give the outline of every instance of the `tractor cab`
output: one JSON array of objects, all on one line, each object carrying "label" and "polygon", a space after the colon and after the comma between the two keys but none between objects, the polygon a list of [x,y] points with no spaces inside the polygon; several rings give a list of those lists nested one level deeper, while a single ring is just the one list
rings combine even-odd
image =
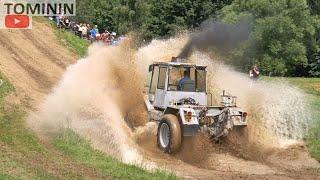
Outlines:
[{"label": "tractor cab", "polygon": [[166,62],[156,62],[149,66],[149,71],[152,73],[148,93],[145,97],[145,104],[148,111],[149,119],[153,121],[159,122],[158,127],[157,140],[159,148],[166,153],[170,153],[178,151],[181,145],[182,140],[182,136],[193,136],[200,132],[206,132],[215,140],[220,140],[228,134],[235,126],[244,127],[247,125],[247,112],[236,106],[236,97],[229,94],[223,91],[221,104],[217,106],[207,105],[207,91],[207,87],[206,66],[197,65],[188,63],[174,62],[164,63]]},{"label": "tractor cab", "polygon": [[168,107],[177,106],[185,104],[185,101],[191,101],[186,104],[208,105],[207,104],[207,91],[206,66],[197,65],[188,63],[172,62],[167,63],[163,62],[156,62],[149,66],[149,72],[152,73],[150,82],[149,91],[149,101],[155,108],[164,109]]}]

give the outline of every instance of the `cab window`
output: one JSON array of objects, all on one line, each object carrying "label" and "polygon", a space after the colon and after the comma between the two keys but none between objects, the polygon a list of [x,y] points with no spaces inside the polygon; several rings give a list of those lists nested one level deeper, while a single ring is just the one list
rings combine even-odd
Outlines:
[{"label": "cab window", "polygon": [[[178,91],[201,92],[205,92],[206,90],[206,71],[204,70],[199,70],[194,68],[174,67],[170,67],[169,73],[169,77],[168,90],[171,91]],[[184,73],[187,72],[188,72],[188,78],[192,84],[193,87],[192,88],[182,89],[182,87],[179,87],[179,83],[184,77]]]},{"label": "cab window", "polygon": [[154,94],[156,90],[158,82],[159,74],[159,68],[158,66],[154,66],[153,68],[151,82],[149,92],[150,94]]},{"label": "cab window", "polygon": [[158,85],[157,88],[160,89],[165,89],[166,77],[167,71],[167,67],[161,67],[160,66],[159,71]]}]

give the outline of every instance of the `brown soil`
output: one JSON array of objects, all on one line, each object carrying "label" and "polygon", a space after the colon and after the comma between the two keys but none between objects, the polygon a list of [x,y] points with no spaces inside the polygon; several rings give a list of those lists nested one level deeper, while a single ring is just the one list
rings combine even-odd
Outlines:
[{"label": "brown soil", "polygon": [[58,40],[49,24],[44,25],[43,19],[33,21],[33,30],[0,30],[0,71],[5,74],[12,84],[16,87],[18,95],[22,98],[29,98],[31,107],[36,107],[42,100],[45,95],[49,93],[51,89],[59,80],[66,67],[77,60],[78,56],[66,49]]},{"label": "brown soil", "polygon": [[184,143],[179,153],[171,155],[165,154],[159,150],[154,142],[156,142],[156,136],[148,134],[142,138],[138,139],[138,142],[143,149],[143,153],[145,153],[145,157],[147,157],[164,169],[171,170],[181,176],[188,179],[319,179],[320,175],[320,166],[318,162],[310,157],[306,147],[302,144],[289,147],[285,149],[275,149],[264,155],[263,159],[259,158],[255,160],[256,155],[249,152],[247,155],[252,161],[245,158],[236,151],[228,149],[226,147],[228,143],[216,144],[212,142],[204,135],[200,135],[196,137],[184,139]]}]

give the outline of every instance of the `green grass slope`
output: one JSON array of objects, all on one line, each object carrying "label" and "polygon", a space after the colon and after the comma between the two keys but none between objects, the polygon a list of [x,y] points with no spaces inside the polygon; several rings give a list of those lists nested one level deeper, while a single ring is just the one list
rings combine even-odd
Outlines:
[{"label": "green grass slope", "polygon": [[80,38],[72,33],[66,30],[60,29],[62,30],[56,29],[56,35],[60,38],[62,42],[81,57],[83,57],[86,55],[88,47],[90,44],[90,42],[86,40],[84,40]]},{"label": "green grass slope", "polygon": [[288,81],[292,84],[297,86],[302,89],[307,93],[310,95],[310,104],[309,104],[312,111],[313,120],[314,120],[308,135],[307,135],[306,139],[309,149],[311,155],[319,161],[320,161],[320,78],[287,78]]},{"label": "green grass slope", "polygon": [[102,152],[92,149],[89,142],[80,138],[70,129],[66,129],[64,133],[55,138],[54,142],[54,146],[58,148],[61,151],[67,154],[77,161],[86,165],[94,168],[100,171],[103,176],[110,177],[117,179],[175,179],[175,175],[168,174],[161,171],[157,170],[153,172],[148,172],[136,166],[124,164],[113,158],[102,153]]}]

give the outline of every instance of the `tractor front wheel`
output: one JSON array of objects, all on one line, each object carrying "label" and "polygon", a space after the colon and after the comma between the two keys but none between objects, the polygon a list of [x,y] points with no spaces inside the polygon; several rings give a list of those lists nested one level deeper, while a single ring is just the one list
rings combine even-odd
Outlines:
[{"label": "tractor front wheel", "polygon": [[177,117],[176,116],[171,114],[168,114],[163,116],[160,122],[158,127],[157,140],[159,148],[166,153],[173,153],[178,151],[181,145],[182,139],[181,129],[180,124]]}]

